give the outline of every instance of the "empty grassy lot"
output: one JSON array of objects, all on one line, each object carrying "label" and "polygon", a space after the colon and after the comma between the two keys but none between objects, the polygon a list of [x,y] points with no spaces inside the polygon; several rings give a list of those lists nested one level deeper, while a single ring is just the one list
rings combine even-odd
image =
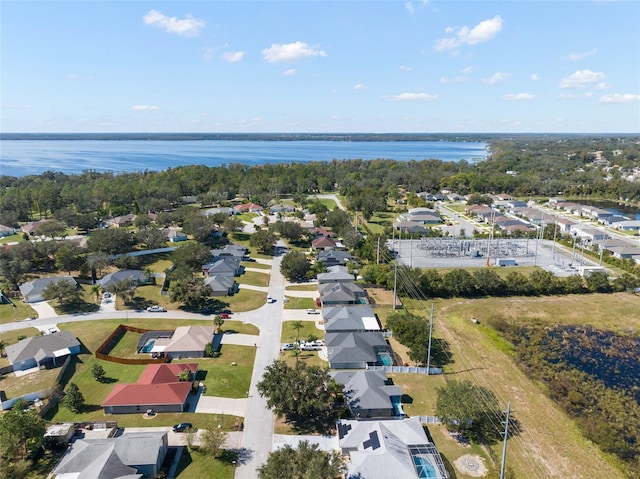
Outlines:
[{"label": "empty grassy lot", "polygon": [[318,285],[316,284],[310,284],[312,285],[306,284],[302,284],[298,285],[294,285],[286,286],[285,290],[288,291],[317,291],[318,289]]},{"label": "empty grassy lot", "polygon": [[[520,434],[509,440],[509,463],[518,477],[563,477],[604,479],[625,477],[612,465],[613,461],[582,437],[573,423],[555,403],[546,397],[541,385],[533,382],[520,370],[510,353],[509,348],[485,322],[489,317],[500,318],[517,323],[588,324],[605,329],[636,334],[640,329],[640,297],[626,294],[567,296],[532,298],[504,298],[435,300],[436,313],[435,336],[449,341],[453,362],[445,368],[444,379],[470,380],[493,391],[502,406],[511,401],[512,412],[520,425]],[[417,314],[428,315],[430,304],[423,302],[409,302],[410,309]],[[500,457],[500,444],[490,449],[494,457]],[[412,404],[409,410],[417,414],[419,404]],[[470,322],[471,317],[480,317],[480,325]],[[428,399],[425,395],[425,415],[431,406],[426,406]],[[457,457],[447,457],[452,462]],[[403,385],[399,378],[395,383]]]},{"label": "empty grassy lot", "polygon": [[176,477],[182,479],[198,478],[221,479],[233,479],[235,472],[235,454],[222,452],[220,458],[213,458],[205,453],[196,449],[189,451],[186,447],[182,453],[178,467],[176,471]]},{"label": "empty grassy lot", "polygon": [[316,308],[315,302],[313,298],[305,298],[289,296],[285,295],[285,299],[287,300],[284,305],[284,309],[303,309]]},{"label": "empty grassy lot", "polygon": [[237,282],[241,284],[246,284],[255,286],[268,287],[270,279],[270,274],[266,273],[262,273],[251,271],[245,271],[241,276],[236,279]]}]

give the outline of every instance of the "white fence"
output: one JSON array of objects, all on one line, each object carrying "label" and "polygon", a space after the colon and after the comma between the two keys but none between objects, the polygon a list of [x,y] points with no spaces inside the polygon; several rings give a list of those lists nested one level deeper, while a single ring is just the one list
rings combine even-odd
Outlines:
[{"label": "white fence", "polygon": [[389,373],[410,373],[414,374],[435,375],[439,375],[443,372],[442,368],[429,368],[428,371],[426,367],[402,366],[369,366],[368,370],[369,369],[375,371],[383,371]]}]

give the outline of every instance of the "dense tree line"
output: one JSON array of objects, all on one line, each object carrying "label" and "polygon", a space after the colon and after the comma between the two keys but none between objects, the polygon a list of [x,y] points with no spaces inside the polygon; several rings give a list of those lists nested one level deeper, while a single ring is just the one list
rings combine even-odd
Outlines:
[{"label": "dense tree line", "polygon": [[[464,269],[455,269],[445,272],[441,272],[435,269],[422,269],[403,266],[398,268],[396,285],[399,294],[412,297],[429,298],[443,298],[460,297],[467,298],[493,296],[530,296],[621,292],[638,287],[640,283],[638,279],[626,273],[612,280],[603,272],[595,272],[586,278],[576,275],[565,277],[558,277],[546,270],[538,269],[528,274],[514,270],[508,273],[504,278],[493,269],[487,268],[470,272]],[[382,285],[392,290],[394,283],[394,268],[388,264],[370,264],[361,268],[360,274],[366,283]]]}]

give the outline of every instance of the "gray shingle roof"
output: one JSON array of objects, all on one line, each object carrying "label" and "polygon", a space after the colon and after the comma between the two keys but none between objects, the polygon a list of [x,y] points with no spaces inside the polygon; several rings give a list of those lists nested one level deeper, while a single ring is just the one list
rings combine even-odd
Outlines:
[{"label": "gray shingle roof", "polygon": [[145,273],[141,270],[120,270],[106,275],[98,282],[104,290],[124,280],[130,280],[135,283],[143,282],[146,280]]},{"label": "gray shingle roof", "polygon": [[393,409],[391,397],[399,397],[402,393],[401,387],[393,385],[387,384],[388,379],[383,371],[367,371],[357,371],[339,372],[334,374],[334,378],[338,384],[344,384],[344,394],[347,399],[352,411],[360,409]]},{"label": "gray shingle roof", "polygon": [[31,337],[12,345],[6,346],[5,350],[9,359],[12,364],[18,363],[33,358],[39,361],[48,357],[54,357],[54,353],[65,349],[80,346],[80,342],[68,331],[60,331],[60,332],[47,335]]},{"label": "gray shingle roof", "polygon": [[59,281],[69,281],[77,286],[75,279],[70,276],[59,276],[53,277],[43,278],[21,284],[19,289],[26,302],[35,302],[43,300],[42,293],[49,284],[58,282]]},{"label": "gray shingle roof", "polygon": [[325,341],[327,348],[327,354],[330,363],[342,363],[359,362],[374,363],[378,361],[377,353],[384,351],[391,352],[391,349],[381,332],[327,332],[325,336]]}]

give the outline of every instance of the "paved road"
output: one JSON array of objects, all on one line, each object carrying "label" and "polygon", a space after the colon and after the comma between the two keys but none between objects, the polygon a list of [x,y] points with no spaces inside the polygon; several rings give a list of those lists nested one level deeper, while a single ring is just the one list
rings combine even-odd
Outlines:
[{"label": "paved road", "polygon": [[269,295],[277,299],[276,303],[266,304],[257,310],[250,312],[245,320],[260,327],[260,343],[256,353],[250,388],[248,392],[248,402],[245,417],[245,426],[241,443],[242,450],[247,451],[246,459],[239,461],[235,476],[236,479],[254,479],[256,475],[256,469],[266,461],[272,449],[274,429],[273,425],[274,419],[273,414],[266,406],[266,400],[260,397],[257,390],[257,384],[261,379],[265,368],[279,357],[283,307],[282,299],[284,296],[285,280],[280,271],[281,256],[276,256],[273,261],[269,289]]}]

